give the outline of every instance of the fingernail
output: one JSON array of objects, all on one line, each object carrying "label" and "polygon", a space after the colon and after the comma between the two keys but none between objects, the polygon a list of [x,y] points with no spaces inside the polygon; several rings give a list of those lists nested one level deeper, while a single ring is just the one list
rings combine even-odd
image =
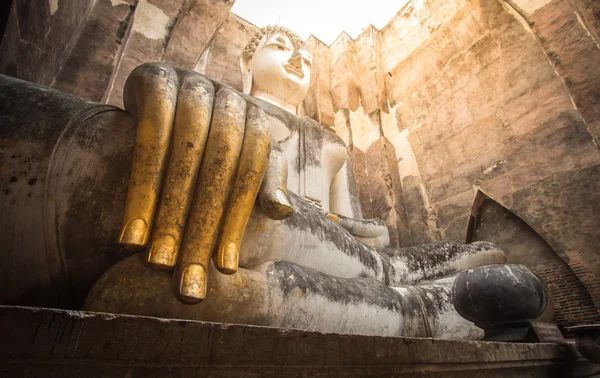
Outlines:
[{"label": "fingernail", "polygon": [[281,204],[290,207],[292,207],[286,194],[283,190],[278,188],[274,192],[276,200]]},{"label": "fingernail", "polygon": [[153,241],[149,249],[148,256],[148,263],[152,268],[161,270],[170,269],[174,267],[176,263],[177,251],[177,244],[175,238],[170,235],[166,235],[157,238]]},{"label": "fingernail", "polygon": [[239,250],[238,245],[234,242],[228,242],[218,254],[217,268],[221,273],[230,275],[236,273],[238,268]]},{"label": "fingernail", "polygon": [[339,223],[339,216],[333,213],[328,213],[327,216],[329,219],[337,223]]},{"label": "fingernail", "polygon": [[185,267],[182,274],[179,293],[181,301],[190,304],[198,303],[205,298],[206,294],[207,274],[204,265],[195,263],[197,264],[191,264]]},{"label": "fingernail", "polygon": [[277,189],[274,191],[274,195],[276,202],[277,218],[280,219],[286,218],[292,215],[294,211],[292,206],[285,192],[281,189]]},{"label": "fingernail", "polygon": [[120,239],[119,244],[128,250],[135,251],[144,248],[146,243],[147,223],[142,219],[138,218],[134,218],[129,221],[122,230]]}]

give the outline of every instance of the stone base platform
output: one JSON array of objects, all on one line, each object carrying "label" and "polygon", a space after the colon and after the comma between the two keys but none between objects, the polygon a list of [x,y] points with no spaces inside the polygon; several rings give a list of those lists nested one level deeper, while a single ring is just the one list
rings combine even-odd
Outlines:
[{"label": "stone base platform", "polygon": [[527,344],[453,341],[417,338],[399,338],[333,334],[263,327],[174,320],[100,313],[6,306],[0,306],[0,376],[11,377],[274,377],[526,377],[568,377],[568,351],[557,344]]}]

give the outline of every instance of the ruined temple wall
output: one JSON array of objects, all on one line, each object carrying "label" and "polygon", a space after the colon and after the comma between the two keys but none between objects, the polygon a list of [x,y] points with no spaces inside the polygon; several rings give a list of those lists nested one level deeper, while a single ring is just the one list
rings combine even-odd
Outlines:
[{"label": "ruined temple wall", "polygon": [[50,1],[38,2],[31,0],[13,0],[4,35],[0,44],[0,73],[2,73],[45,85],[51,85],[55,75],[64,57],[68,54],[94,3],[93,0],[70,1],[66,2]]},{"label": "ruined temple wall", "polygon": [[242,78],[240,70],[240,55],[251,38],[260,28],[240,18],[234,14],[230,13],[225,21],[216,32],[210,44],[204,53],[195,69],[213,79],[231,86],[239,91],[242,91]]},{"label": "ruined temple wall", "polygon": [[598,66],[600,55],[598,28],[600,24],[600,3],[587,0],[570,1],[564,0],[555,0],[547,4],[530,14],[524,13],[525,18],[529,23],[534,34],[549,58],[557,73],[561,77],[573,100],[595,140],[597,145],[600,141],[600,70]]},{"label": "ruined temple wall", "polygon": [[[239,73],[239,56],[241,40],[247,38],[246,30],[253,32],[258,28],[230,13],[234,0],[117,0],[36,2],[31,0],[15,0],[0,48],[0,73],[45,85],[94,101],[122,106],[122,90],[128,76],[135,67],[146,62],[164,62],[187,69],[208,69],[214,77],[241,90],[241,77]],[[223,73],[234,68],[233,75]]]},{"label": "ruined temple wall", "polygon": [[311,52],[313,58],[311,74],[311,82],[307,96],[304,102],[304,111],[306,115],[327,126],[334,126],[335,115],[333,109],[333,100],[331,92],[331,54],[328,46],[317,38],[311,35],[306,42],[308,50]]},{"label": "ruined temple wall", "polygon": [[[544,1],[519,0],[514,2],[514,7],[527,25],[562,82],[574,106],[580,112],[584,127],[594,139],[594,144],[598,147],[600,126],[600,70],[597,63],[600,59],[598,28],[600,24],[600,4],[594,1],[584,0],[564,0]],[[598,194],[599,184],[598,169],[596,165],[588,176],[589,169],[580,171],[572,195],[558,197],[552,202],[570,216],[565,219],[559,219],[560,212],[548,214],[553,220],[548,222],[547,231],[552,236],[545,236],[555,250],[557,244],[567,244],[563,256],[572,271],[590,293],[595,306],[599,307],[600,284],[598,266],[600,242],[597,232],[591,231],[597,228],[599,213],[597,196],[585,194],[586,189]],[[557,185],[566,174],[564,173],[552,180],[552,185]],[[539,203],[531,207],[536,211],[541,207]],[[578,311],[579,307],[575,305],[569,310]],[[580,148],[577,144],[571,146],[575,149]],[[580,317],[576,312],[571,316]]]}]

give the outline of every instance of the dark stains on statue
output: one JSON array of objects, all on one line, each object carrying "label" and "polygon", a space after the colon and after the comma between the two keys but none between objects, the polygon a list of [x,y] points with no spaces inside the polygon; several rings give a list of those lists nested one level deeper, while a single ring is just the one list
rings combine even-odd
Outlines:
[{"label": "dark stains on statue", "polygon": [[408,268],[412,271],[416,270],[427,271],[432,269],[446,261],[449,261],[457,255],[459,251],[459,245],[451,241],[447,242],[398,249],[391,249],[387,248],[379,250],[386,254],[391,258],[400,258],[406,261]]},{"label": "dark stains on statue", "polygon": [[435,315],[443,312],[448,311],[449,307],[453,306],[452,301],[447,300],[452,297],[452,288],[441,285],[433,285],[425,285],[415,286],[414,289],[420,296],[424,310],[430,319],[435,317]]},{"label": "dark stains on statue", "polygon": [[356,242],[356,239],[347,231],[330,220],[323,212],[307,202],[301,199],[294,192],[287,192],[293,207],[297,209],[291,217],[285,220],[288,225],[299,230],[304,230],[317,236],[324,241],[331,241],[340,251],[344,251],[348,255],[357,258],[361,263],[369,268],[375,273],[381,268],[375,255],[377,253],[372,249],[362,244]]},{"label": "dark stains on statue", "polygon": [[[123,212],[131,163],[135,129],[131,118],[118,109],[106,106],[101,106],[93,110],[95,127],[90,127],[86,122],[88,118],[82,117],[72,128],[72,133],[68,133],[57,150],[65,151],[56,163],[61,167],[60,182],[63,189],[57,195],[57,201],[68,209],[62,220],[64,228],[61,239],[62,250],[60,252],[64,262],[63,267],[73,284],[71,295],[76,303],[81,304],[96,278],[111,266],[130,254],[119,249],[117,244],[119,227],[121,221],[120,216]],[[104,150],[108,152],[96,154],[90,152]],[[74,234],[72,229],[85,230]]]},{"label": "dark stains on statue", "polygon": [[[450,272],[439,271],[439,268],[465,256],[480,253],[484,251],[497,249],[494,244],[486,242],[477,242],[472,244],[460,245],[454,242],[449,241],[447,242],[396,249],[385,248],[379,250],[380,253],[387,255],[390,260],[400,260],[406,264],[410,272],[421,272],[421,279],[430,279],[442,276]],[[392,286],[398,282],[391,282]]]},{"label": "dark stains on statue", "polygon": [[330,301],[346,305],[363,303],[370,306],[374,306],[396,312],[407,309],[402,307],[401,301],[397,293],[380,282],[370,279],[355,278],[351,279],[335,277],[322,273],[317,270],[282,261],[275,261],[272,266],[267,272],[268,280],[277,282],[276,286],[281,288],[286,299],[299,289],[304,295],[316,295],[326,298]]}]

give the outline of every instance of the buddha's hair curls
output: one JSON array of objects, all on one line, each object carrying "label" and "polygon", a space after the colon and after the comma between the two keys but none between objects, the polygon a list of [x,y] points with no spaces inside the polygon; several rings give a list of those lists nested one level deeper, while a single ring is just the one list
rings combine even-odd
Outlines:
[{"label": "buddha's hair curls", "polygon": [[291,40],[297,46],[305,47],[306,45],[302,38],[292,31],[284,27],[277,25],[270,25],[260,29],[251,39],[244,49],[243,53],[248,59],[252,57],[258,45],[262,39],[269,34],[273,32],[280,31],[285,33]]}]

